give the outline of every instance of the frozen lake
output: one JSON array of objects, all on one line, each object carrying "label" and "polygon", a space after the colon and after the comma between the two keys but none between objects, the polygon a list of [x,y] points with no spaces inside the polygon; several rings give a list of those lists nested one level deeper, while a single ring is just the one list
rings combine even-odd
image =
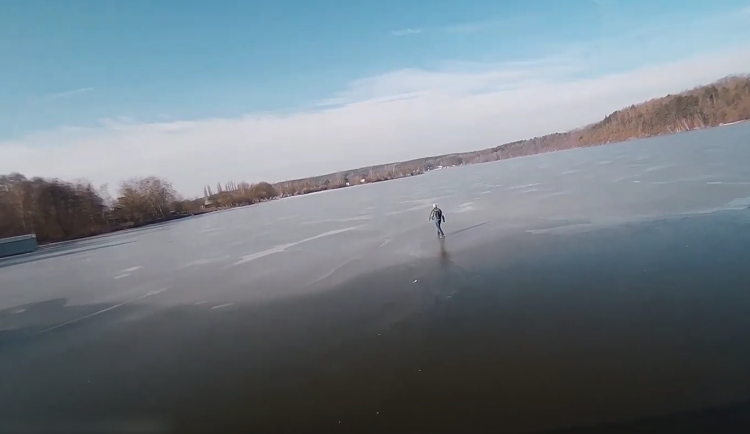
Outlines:
[{"label": "frozen lake", "polygon": [[0,261],[1,309],[65,296],[70,304],[115,303],[129,300],[151,291],[169,288],[169,292],[149,302],[178,303],[210,302],[225,303],[291,296],[330,287],[354,276],[393,265],[435,256],[434,226],[426,221],[433,203],[437,202],[446,214],[447,244],[454,253],[510,233],[563,233],[668,216],[746,209],[750,204],[750,124],[615,145],[568,151],[432,172],[422,176],[309,195],[217,213],[155,227],[79,242],[27,258]]},{"label": "frozen lake", "polygon": [[[85,425],[140,420],[155,432],[212,426],[335,429],[343,418],[352,427],[399,432],[409,428],[490,427],[515,432],[630,420],[644,416],[673,414],[750,400],[750,353],[745,350],[750,333],[750,297],[739,290],[750,288],[750,124],[741,124],[704,131],[436,171],[421,176],[280,200],[49,248],[34,255],[0,260],[0,420],[18,419],[19,424],[45,420],[78,429]],[[433,202],[445,211],[447,240],[440,243],[427,219]],[[486,402],[514,400],[501,420]],[[398,394],[424,403],[419,408]],[[458,405],[447,391],[462,399]]]}]

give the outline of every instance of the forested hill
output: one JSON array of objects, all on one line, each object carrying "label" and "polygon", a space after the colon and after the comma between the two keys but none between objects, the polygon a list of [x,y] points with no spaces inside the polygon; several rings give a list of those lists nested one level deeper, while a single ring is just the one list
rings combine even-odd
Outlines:
[{"label": "forested hill", "polygon": [[360,182],[363,178],[368,182],[379,181],[417,174],[436,167],[479,163],[560,150],[598,145],[722,125],[750,119],[750,75],[725,78],[714,83],[674,95],[669,95],[625,108],[611,113],[601,121],[570,132],[552,134],[504,144],[499,146],[478,151],[422,158],[404,162],[374,166],[280,183],[275,186],[282,194],[291,195],[345,186],[347,182]]},{"label": "forested hill", "polygon": [[670,95],[617,111],[607,116],[601,121],[582,130],[579,141],[585,145],[592,145],[622,141],[637,138],[642,138],[721,125],[750,119],[750,76],[729,78],[676,95]]}]

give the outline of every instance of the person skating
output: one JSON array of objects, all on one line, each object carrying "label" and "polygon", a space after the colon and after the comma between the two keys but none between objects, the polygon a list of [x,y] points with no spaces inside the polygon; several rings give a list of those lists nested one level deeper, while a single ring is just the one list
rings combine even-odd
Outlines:
[{"label": "person skating", "polygon": [[444,214],[441,209],[436,205],[438,204],[434,204],[430,214],[428,221],[434,220],[437,230],[437,234],[439,238],[445,238],[445,235],[440,225],[445,222],[445,218]]}]

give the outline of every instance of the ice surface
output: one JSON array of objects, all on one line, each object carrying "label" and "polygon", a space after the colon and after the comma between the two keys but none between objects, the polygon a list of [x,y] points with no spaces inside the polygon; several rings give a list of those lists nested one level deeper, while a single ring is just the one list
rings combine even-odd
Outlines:
[{"label": "ice surface", "polygon": [[63,297],[68,305],[128,302],[160,288],[173,288],[158,297],[149,297],[150,303],[201,303],[208,299],[218,305],[296,295],[321,290],[359,274],[432,255],[436,230],[427,220],[432,203],[438,203],[446,215],[445,229],[452,251],[467,249],[511,233],[526,233],[535,236],[585,230],[594,227],[675,215],[750,207],[750,124],[733,126],[607,146],[568,151],[436,171],[421,176],[286,199],[46,248],[35,254],[0,261],[0,310]]},{"label": "ice surface", "polygon": [[[587,425],[599,432],[604,421],[644,420],[645,416],[673,414],[672,432],[748,412],[747,343],[750,338],[749,292],[750,220],[750,124],[688,134],[438,171],[412,178],[298,197],[51,247],[35,254],[0,261],[0,429],[43,421],[56,428],[79,420],[90,428],[100,421],[151,420],[177,432],[326,432],[340,421],[352,431],[468,432],[497,427],[497,432],[538,432]],[[438,241],[427,218],[434,201],[446,212],[447,239]],[[706,431],[747,432],[742,429]]]}]

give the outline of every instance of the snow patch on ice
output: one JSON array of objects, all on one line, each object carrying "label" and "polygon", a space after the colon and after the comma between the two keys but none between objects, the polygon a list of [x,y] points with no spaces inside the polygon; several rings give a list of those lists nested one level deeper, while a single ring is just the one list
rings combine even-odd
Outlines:
[{"label": "snow patch on ice", "polygon": [[750,208],[750,197],[742,197],[744,198],[739,198],[731,201],[725,205],[727,209],[743,209]]},{"label": "snow patch on ice", "polygon": [[511,190],[519,190],[542,185],[542,183],[530,183],[532,184],[518,185],[509,187],[505,190],[513,191]]},{"label": "snow patch on ice", "polygon": [[298,241],[275,246],[269,249],[243,256],[241,259],[232,265],[238,265],[256,260],[263,257],[282,252],[291,247],[321,238],[338,234],[358,229],[362,226],[357,226],[335,230],[330,231],[311,237]]},{"label": "snow patch on ice", "polygon": [[205,258],[192,261],[186,263],[179,267],[179,269],[183,269],[195,266],[200,266],[218,262],[232,258],[226,254],[225,256],[210,258]]}]

